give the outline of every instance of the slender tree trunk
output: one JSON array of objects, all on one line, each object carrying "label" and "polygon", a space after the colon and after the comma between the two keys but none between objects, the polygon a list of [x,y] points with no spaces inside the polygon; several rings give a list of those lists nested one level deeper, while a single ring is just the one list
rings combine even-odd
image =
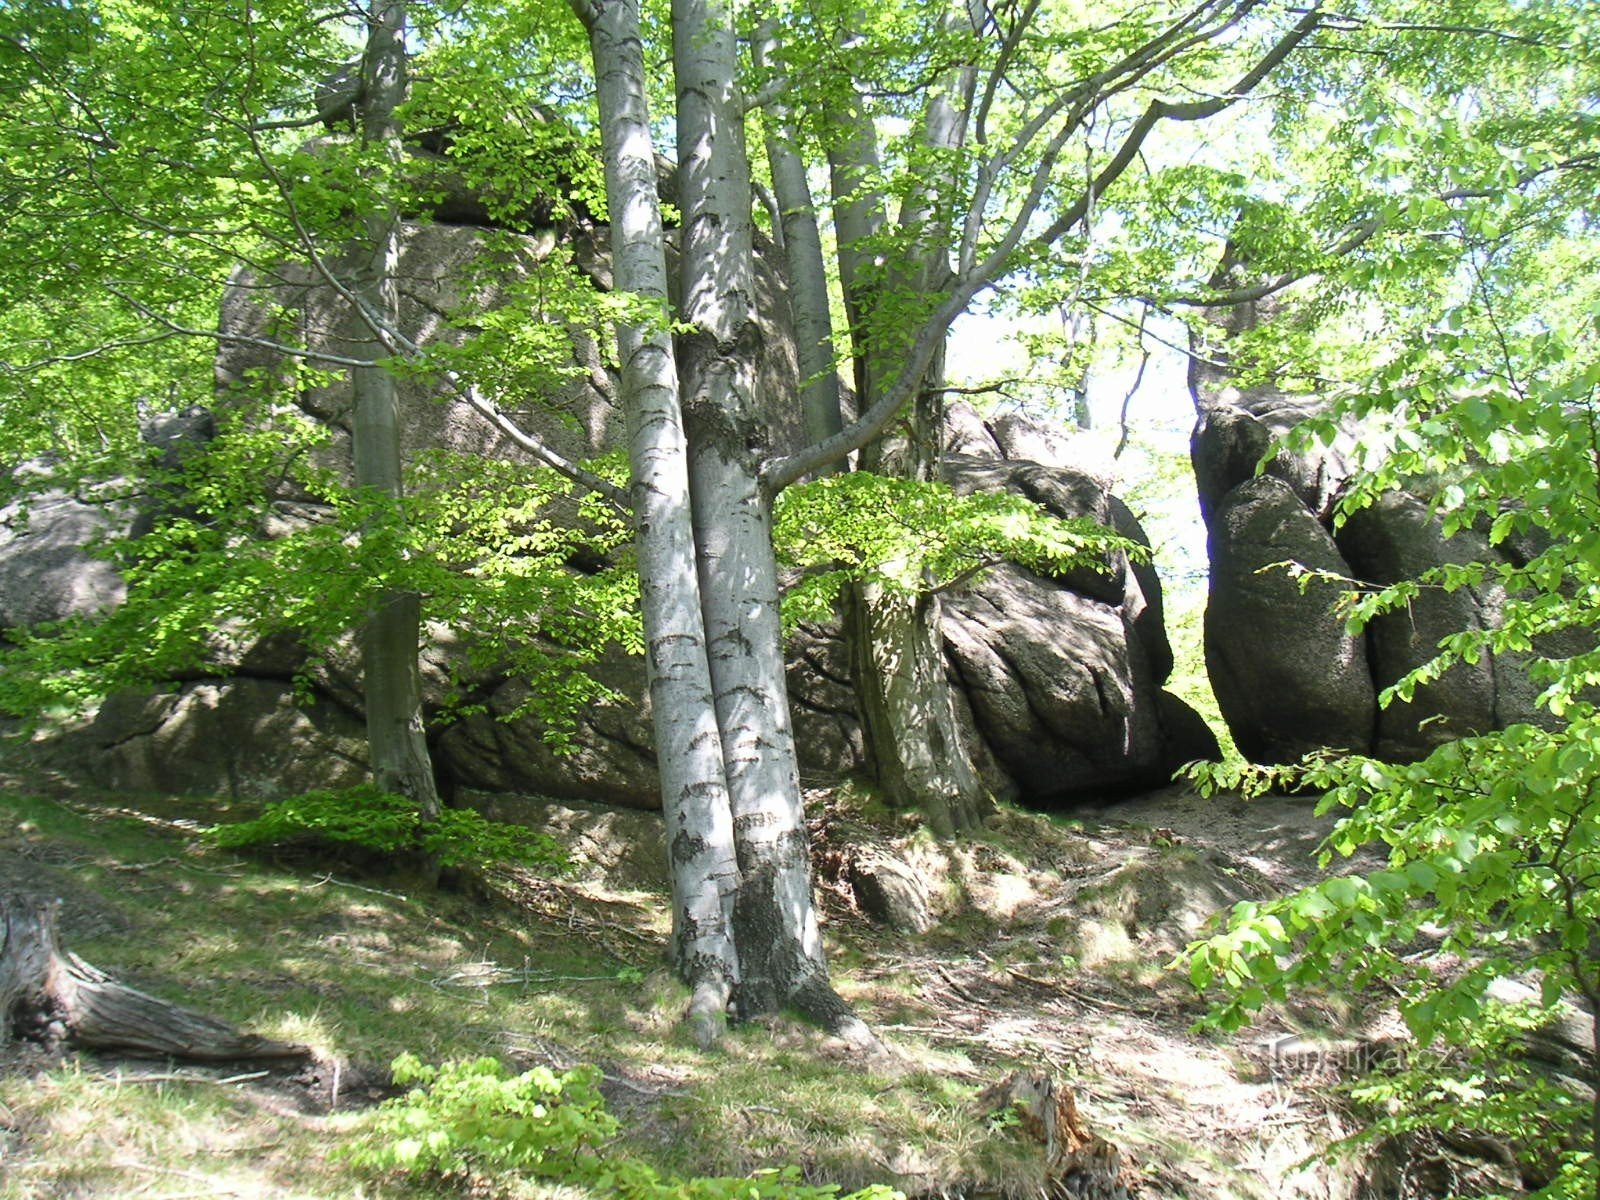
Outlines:
[{"label": "slender tree trunk", "polygon": [[[384,588],[374,597],[363,638],[366,720],[372,773],[379,788],[414,799],[425,821],[437,818],[440,802],[425,736],[418,664],[421,601],[414,593]],[[382,361],[390,353],[374,333],[357,348],[357,355],[374,365],[353,369],[355,405],[353,428],[356,484],[391,499],[398,520],[403,499],[397,382]],[[404,0],[382,0],[372,8],[364,63],[363,138],[369,146],[379,147],[397,164],[402,153],[397,110],[407,91]],[[393,204],[382,204],[363,216],[365,242],[358,252],[353,293],[374,317],[392,328],[398,326],[398,294],[394,280],[399,254],[399,218]]]},{"label": "slender tree trunk", "polygon": [[[843,426],[839,378],[836,370],[827,273],[817,217],[804,162],[795,148],[798,139],[787,104],[776,98],[767,107],[765,115],[765,146],[778,208],[789,275],[797,345],[805,431],[808,442],[817,443],[838,432]],[[774,22],[766,21],[753,44],[756,62],[764,67],[769,61],[775,45]]]},{"label": "slender tree trunk", "polygon": [[682,342],[681,393],[690,435],[691,486],[705,623],[741,876],[733,917],[740,969],[738,1004],[744,1017],[792,1006],[835,1030],[868,1043],[872,1035],[830,988],[813,901],[808,844],[784,679],[778,581],[771,540],[770,505],[759,484],[765,422],[755,389],[761,337],[755,318],[750,181],[742,133],[743,107],[736,83],[737,57],[731,15],[718,0],[675,0],[672,6],[681,202],[684,212],[682,314],[694,327]]},{"label": "slender tree trunk", "polygon": [[647,668],[673,889],[674,966],[693,991],[689,1017],[696,1039],[706,1046],[720,1034],[738,971],[732,928],[733,899],[738,881],[732,819],[705,638],[691,514],[686,438],[679,407],[677,369],[667,321],[667,269],[649,119],[637,0],[580,1],[574,4],[589,30],[598,88],[616,290],[654,302],[658,315],[653,323],[618,326],[622,398],[628,423],[635,532],[647,652]]},{"label": "slender tree trunk", "polygon": [[[966,747],[946,670],[941,631],[942,611],[938,595],[931,591],[912,596],[871,583],[859,583],[850,592],[852,655],[856,691],[870,763],[886,802],[895,807],[921,810],[935,836],[949,838],[978,829],[994,805]],[[931,478],[938,456],[917,444],[942,429],[942,395],[935,385],[920,392],[909,436],[889,446],[879,441],[863,449],[862,468],[912,478]]]}]

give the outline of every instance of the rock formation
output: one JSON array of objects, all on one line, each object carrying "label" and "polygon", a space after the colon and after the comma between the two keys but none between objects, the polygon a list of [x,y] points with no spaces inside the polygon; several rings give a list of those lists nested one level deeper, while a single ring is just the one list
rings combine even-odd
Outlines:
[{"label": "rock formation", "polygon": [[[968,714],[974,750],[997,793],[1049,803],[1160,782],[1182,761],[1216,752],[1203,721],[1160,687],[1171,667],[1155,573],[1119,555],[1104,574],[1080,569],[1052,579],[1006,564],[950,594],[945,629],[948,665]],[[113,696],[71,741],[73,764],[112,788],[271,796],[356,781],[365,769],[360,686],[354,656],[336,652],[314,671],[311,701],[296,700],[293,678],[304,652],[278,638],[222,655],[215,667],[160,693]],[[556,754],[530,716],[509,720],[530,686],[516,677],[480,673],[473,686],[481,710],[431,730],[431,749],[445,785],[646,807],[658,803],[641,664],[619,652],[600,661],[595,672],[623,699],[584,710],[570,753]],[[405,332],[418,342],[461,337],[449,316],[460,311],[489,309],[558,250],[550,235],[498,236],[491,251],[481,229],[440,223],[409,225],[399,270]],[[62,502],[53,509],[36,501],[30,522],[0,527],[0,625],[11,627],[113,604],[120,598],[115,572],[83,549],[89,534],[117,524],[93,506]],[[289,323],[306,345],[337,348],[357,333],[345,305],[306,269],[289,266],[270,279],[240,275],[223,301],[217,404],[239,404],[260,382],[282,379],[287,363],[258,343]],[[1039,459],[1054,456],[1050,435],[1012,419],[989,429],[965,413],[967,435],[947,464],[946,476],[959,490],[1014,488],[1060,516],[1090,516],[1136,539],[1143,536],[1130,512],[1089,474]],[[837,627],[807,626],[790,641],[789,687],[806,781],[828,783],[863,767],[864,758],[842,633]],[[517,417],[569,457],[582,459],[618,446],[622,432],[612,378],[593,332],[571,328],[572,368]],[[410,377],[402,384],[406,451],[444,450],[515,461],[522,452],[445,387]],[[330,469],[348,470],[348,383],[327,377],[276,394],[334,433],[320,453]],[[604,230],[577,231],[560,243],[597,286],[610,286]],[[771,335],[763,367],[768,395],[796,394],[792,340]],[[459,651],[442,635],[425,652],[431,703],[440,704]],[[766,269],[760,281],[762,319],[770,331],[790,326],[782,279]],[[785,406],[775,413],[771,437],[781,448],[800,437],[797,406]],[[203,438],[171,422],[151,434],[171,455]],[[275,522],[316,519],[303,497],[275,495]]]},{"label": "rock formation", "polygon": [[1445,740],[1544,718],[1519,655],[1486,655],[1477,665],[1459,664],[1417,690],[1412,701],[1379,708],[1379,693],[1434,657],[1442,636],[1495,626],[1506,594],[1493,584],[1450,592],[1428,587],[1408,608],[1378,617],[1359,635],[1347,632],[1342,600],[1352,581],[1382,586],[1413,578],[1444,563],[1508,561],[1513,552],[1468,529],[1448,538],[1424,496],[1394,491],[1335,527],[1334,509],[1355,468],[1354,457],[1363,432],[1347,420],[1330,443],[1290,450],[1281,441],[1300,422],[1329,413],[1316,398],[1288,396],[1270,384],[1237,387],[1227,360],[1233,339],[1276,315],[1271,301],[1226,309],[1214,323],[1219,337],[1191,360],[1190,387],[1198,415],[1191,446],[1201,509],[1207,523],[1212,582],[1205,624],[1207,666],[1221,712],[1242,752],[1256,762],[1288,762],[1319,748],[1342,749],[1397,760],[1420,759]]}]

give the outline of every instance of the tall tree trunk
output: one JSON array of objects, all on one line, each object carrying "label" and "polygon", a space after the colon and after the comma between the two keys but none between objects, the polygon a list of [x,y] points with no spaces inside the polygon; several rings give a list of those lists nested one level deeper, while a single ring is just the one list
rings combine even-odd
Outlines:
[{"label": "tall tree trunk", "polygon": [[[936,593],[909,596],[865,582],[852,589],[850,604],[853,668],[869,757],[886,802],[898,808],[920,808],[935,834],[946,838],[977,828],[993,803],[968,753],[957,718],[954,695],[946,675],[940,630],[942,610]],[[942,290],[948,278],[947,235],[939,209],[940,179],[905,203],[898,222],[914,244],[904,265],[875,280],[860,246],[884,221],[884,200],[866,190],[878,160],[875,136],[863,115],[849,113],[829,154],[840,245],[840,273],[851,318],[860,406],[865,411],[882,399],[903,367],[909,338],[902,329],[886,328],[873,311],[882,295],[923,299]],[[859,466],[878,473],[928,481],[936,476],[944,427],[944,354],[940,350],[921,382],[907,422],[862,450]],[[970,68],[957,68],[929,101],[923,140],[932,151],[951,151],[962,144],[974,77]]]},{"label": "tall tree trunk", "polygon": [[[437,818],[440,802],[425,736],[419,668],[420,598],[412,592],[383,588],[373,599],[363,637],[366,720],[371,766],[375,782],[382,790],[407,796],[418,804],[424,822]],[[393,519],[400,520],[403,499],[397,382],[382,360],[390,354],[374,328],[355,354],[373,365],[353,369],[355,482],[393,501]],[[381,0],[372,9],[364,59],[363,138],[397,165],[402,155],[398,109],[407,91],[404,0]],[[375,321],[392,328],[398,327],[398,296],[394,278],[399,256],[399,216],[393,205],[385,202],[363,216],[365,240],[357,255],[353,293]]]},{"label": "tall tree trunk", "polygon": [[574,7],[589,30],[598,90],[616,290],[652,301],[658,317],[651,323],[618,326],[622,397],[630,436],[631,488],[655,742],[666,824],[673,894],[673,954],[677,972],[694,990],[688,1019],[697,1041],[706,1046],[720,1034],[739,968],[733,938],[733,900],[738,880],[732,819],[704,631],[691,511],[686,438],[679,406],[677,368],[667,321],[667,267],[649,119],[637,0],[574,0]]},{"label": "tall tree trunk", "polygon": [[784,679],[778,581],[771,540],[770,504],[759,483],[765,424],[755,388],[761,336],[755,320],[750,180],[742,133],[743,107],[736,83],[737,57],[731,15],[718,0],[675,0],[672,5],[681,203],[684,210],[682,316],[694,326],[682,342],[681,393],[690,435],[690,474],[703,610],[741,875],[733,916],[740,971],[738,1003],[744,1017],[792,1006],[838,1032],[869,1042],[872,1036],[831,989],[813,902],[808,844]]}]

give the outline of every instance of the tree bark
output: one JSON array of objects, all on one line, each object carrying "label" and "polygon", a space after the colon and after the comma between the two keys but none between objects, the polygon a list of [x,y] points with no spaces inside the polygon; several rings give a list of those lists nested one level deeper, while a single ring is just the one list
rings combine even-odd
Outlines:
[{"label": "tree bark", "polygon": [[740,872],[733,919],[740,971],[738,1010],[746,1017],[792,1007],[862,1044],[873,1043],[872,1035],[831,989],[813,902],[809,850],[784,678],[778,580],[771,539],[770,503],[759,482],[766,437],[755,385],[761,338],[755,319],[750,180],[742,132],[744,107],[736,85],[737,53],[731,14],[719,0],[674,0],[672,7],[681,204],[684,212],[682,315],[694,328],[682,341],[681,394],[690,436],[690,479],[706,633]]},{"label": "tree bark", "polygon": [[55,930],[59,902],[17,895],[0,896],[0,1044],[14,1036],[50,1044],[62,1041],[87,1048],[113,1050],[136,1055],[203,1061],[232,1061],[250,1059],[295,1059],[309,1057],[309,1048],[242,1033],[223,1022],[155,998],[113,980],[74,955],[60,953]]},{"label": "tree bark", "polygon": [[621,395],[630,434],[631,488],[655,742],[666,826],[673,895],[673,956],[677,973],[693,990],[688,1019],[696,1040],[707,1046],[723,1032],[727,1005],[740,973],[733,938],[733,899],[738,881],[732,820],[705,636],[691,516],[687,445],[679,404],[676,360],[667,322],[667,269],[636,0],[577,1],[574,6],[589,30],[598,88],[616,290],[651,302],[655,320],[618,325]]},{"label": "tree bark", "polygon": [[[798,137],[789,107],[779,98],[767,105],[765,116],[765,146],[779,213],[783,247],[788,265],[802,393],[803,425],[808,442],[818,443],[839,432],[843,426],[840,386],[836,367],[826,266],[817,216],[804,162],[796,148]],[[769,19],[761,28],[753,47],[757,66],[769,65],[775,48],[774,22]],[[826,470],[840,469],[836,463]]]},{"label": "tree bark", "polygon": [[[418,663],[421,615],[420,598],[413,592],[381,587],[373,598],[362,640],[367,737],[374,781],[383,791],[404,795],[417,803],[424,822],[438,818],[440,801],[425,734]],[[394,504],[389,519],[404,520],[397,381],[382,361],[391,354],[374,328],[355,353],[373,364],[353,369],[354,413],[352,433],[356,485],[381,495]],[[403,152],[397,111],[407,91],[404,0],[382,0],[372,11],[363,66],[362,137],[398,166]],[[399,254],[399,217],[393,203],[380,203],[363,215],[365,241],[357,252],[353,293],[373,322],[397,329],[399,304],[395,278]]]}]

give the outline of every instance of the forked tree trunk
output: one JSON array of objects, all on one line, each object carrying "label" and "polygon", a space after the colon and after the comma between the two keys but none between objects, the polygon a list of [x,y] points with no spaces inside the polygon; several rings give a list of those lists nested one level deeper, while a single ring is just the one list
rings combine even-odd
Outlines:
[{"label": "forked tree trunk", "polygon": [[688,1021],[695,1039],[706,1046],[719,1036],[738,971],[732,928],[733,897],[738,881],[732,818],[708,660],[691,521],[686,438],[679,405],[676,361],[667,320],[667,272],[636,0],[573,0],[573,7],[589,31],[598,91],[616,290],[654,303],[656,321],[618,324],[621,391],[630,437],[631,492],[647,652],[646,660],[673,891],[673,955],[676,971],[693,990]]},{"label": "forked tree trunk", "polygon": [[742,134],[744,111],[737,85],[737,49],[731,12],[721,0],[673,0],[672,14],[683,235],[683,316],[694,328],[682,341],[680,394],[690,435],[690,479],[706,633],[740,872],[733,922],[740,969],[739,1007],[745,1017],[792,1007],[862,1045],[876,1044],[872,1034],[830,987],[813,900],[808,843],[785,686],[778,581],[771,539],[770,504],[758,476],[766,443],[756,382],[761,335],[755,320],[750,171]]},{"label": "forked tree trunk", "polygon": [[134,1055],[204,1061],[306,1058],[310,1049],[241,1032],[221,1021],[150,996],[115,981],[77,957],[60,951],[55,932],[59,902],[12,894],[0,897],[0,1045],[14,1037],[54,1044],[64,1042],[92,1049],[114,1050]]}]

